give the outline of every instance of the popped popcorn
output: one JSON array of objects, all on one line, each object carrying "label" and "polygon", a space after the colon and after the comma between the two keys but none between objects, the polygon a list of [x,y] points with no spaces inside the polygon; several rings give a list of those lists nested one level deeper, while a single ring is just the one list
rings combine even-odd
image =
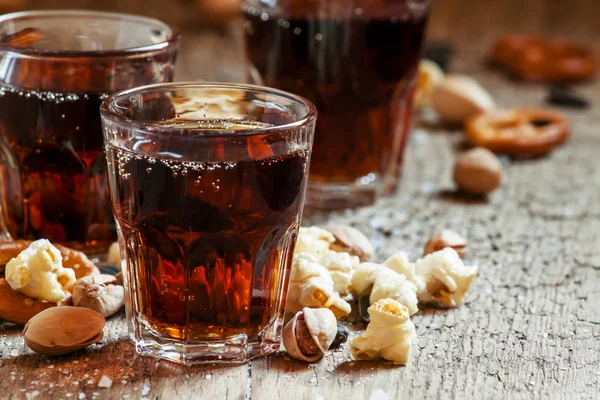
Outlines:
[{"label": "popped popcorn", "polygon": [[318,263],[317,259],[313,255],[306,253],[299,253],[294,255],[290,279],[286,311],[290,313],[295,313],[301,310],[305,307],[316,308],[328,308],[339,318],[350,313],[351,309],[350,305],[340,297],[338,293],[334,290],[334,283],[328,270]]},{"label": "popped popcorn", "polygon": [[453,248],[446,248],[445,249],[432,253],[417,261],[415,265],[415,281],[417,288],[417,296],[419,301],[425,303],[433,303],[448,307],[455,307],[463,303],[464,297],[469,289],[472,282],[478,272],[478,266],[465,266],[458,254]]},{"label": "popped popcorn", "polygon": [[418,302],[416,292],[417,288],[415,284],[408,280],[406,276],[398,273],[382,264],[368,263],[361,263],[356,269],[352,279],[352,286],[354,290],[359,296],[367,294],[370,287],[371,289],[369,300],[371,305],[381,299],[394,299],[406,307],[411,315],[418,311]]},{"label": "popped popcorn", "polygon": [[68,268],[64,268],[62,264],[62,256],[59,250],[46,239],[40,239],[32,243],[16,257],[10,260],[6,265],[5,272],[6,280],[12,289],[36,300],[44,300],[50,302],[58,302],[63,299],[76,280],[74,271]]},{"label": "popped popcorn", "polygon": [[395,363],[406,364],[410,357],[412,343],[416,336],[414,324],[410,321],[409,312],[407,308],[398,302],[392,299],[382,299],[369,306],[368,311],[371,319],[364,334],[354,339],[351,344],[351,349],[354,357],[358,360],[372,360],[380,357]]}]

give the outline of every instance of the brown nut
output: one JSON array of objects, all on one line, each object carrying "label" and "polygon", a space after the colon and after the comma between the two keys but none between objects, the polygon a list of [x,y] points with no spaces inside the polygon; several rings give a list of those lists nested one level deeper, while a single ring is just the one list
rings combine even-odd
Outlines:
[{"label": "brown nut", "polygon": [[484,148],[474,148],[460,155],[455,163],[453,177],[454,181],[458,187],[466,192],[477,195],[487,194],[500,186],[502,180],[503,172],[502,166],[498,158],[490,151]]},{"label": "brown nut", "polygon": [[330,245],[330,249],[339,252],[346,252],[354,256],[358,256],[361,262],[369,261],[373,257],[374,251],[372,244],[364,234],[358,230],[348,225],[337,225],[325,227],[326,230],[333,234],[335,238],[335,242]]},{"label": "brown nut", "polygon": [[464,258],[468,251],[467,240],[456,232],[446,229],[434,234],[427,242],[424,249],[424,255],[430,254],[448,247],[453,248],[458,253],[459,257]]},{"label": "brown nut", "polygon": [[85,307],[95,311],[101,314],[105,317],[109,317],[119,311],[124,303],[124,288],[118,282],[116,276],[101,274],[84,277],[78,280],[73,287],[73,305],[80,307]]},{"label": "brown nut", "polygon": [[103,316],[87,308],[71,307],[66,306],[47,309],[41,312],[31,319],[26,325],[23,332],[24,340],[28,347],[37,353],[52,356],[68,354],[95,343],[102,339],[105,320]]}]

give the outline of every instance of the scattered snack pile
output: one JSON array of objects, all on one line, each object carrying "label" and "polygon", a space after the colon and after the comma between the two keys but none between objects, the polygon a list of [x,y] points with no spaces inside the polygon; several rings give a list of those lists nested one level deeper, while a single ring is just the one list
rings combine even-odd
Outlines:
[{"label": "scattered snack pile", "polygon": [[[415,339],[415,328],[409,317],[417,313],[420,305],[431,305],[441,307],[456,307],[460,305],[478,271],[478,267],[464,265],[461,257],[467,254],[467,242],[463,237],[447,229],[433,235],[425,247],[425,256],[412,264],[405,252],[397,252],[382,263],[372,263],[373,249],[367,238],[356,229],[348,226],[338,226],[321,228],[314,226],[300,229],[293,261],[286,313],[294,315],[284,328],[284,346],[292,357],[305,361],[313,362],[322,357],[343,325],[334,323],[334,318],[343,318],[350,314],[353,305],[358,307],[361,318],[369,323],[365,332],[352,340],[351,347],[354,357],[361,360],[382,358],[397,363],[404,364],[409,360],[411,344]],[[366,316],[361,309],[360,303],[369,304]]]},{"label": "scattered snack pile", "polygon": [[44,238],[33,242],[24,240],[0,243],[0,272],[4,272],[5,278],[0,279],[0,319],[20,325],[25,325],[23,333],[25,343],[34,351],[41,354],[52,356],[68,354],[95,343],[102,339],[105,319],[119,311],[124,305],[124,289],[115,276],[102,274],[98,268],[82,252],[58,245],[54,245]]},{"label": "scattered snack pile", "polygon": [[[546,108],[524,107],[509,109],[500,109],[490,94],[474,79],[466,75],[445,73],[443,69],[431,60],[423,59],[419,66],[414,105],[415,112],[426,108],[432,110],[440,122],[450,125],[464,125],[465,139],[475,148],[457,157],[454,169],[454,181],[458,189],[471,195],[484,196],[501,186],[503,174],[503,169],[496,153],[517,158],[545,156],[567,141],[571,134],[571,125],[561,113]],[[532,35],[506,35],[497,39],[490,52],[491,60],[521,79],[530,80],[551,84],[546,102],[557,106],[581,109],[589,106],[589,102],[564,84],[591,80],[598,70],[598,61],[590,49],[568,41],[544,38]],[[441,60],[447,69],[447,57]]]},{"label": "scattered snack pile", "polygon": [[[461,259],[467,252],[467,241],[452,231],[444,230],[432,236],[425,246],[424,258],[411,263],[406,253],[397,252],[382,263],[371,262],[374,252],[372,244],[360,231],[345,224],[321,228],[315,226],[300,229],[293,259],[286,313],[292,317],[284,327],[282,340],[287,352],[296,359],[313,362],[323,357],[330,348],[338,347],[349,338],[349,329],[337,320],[349,316],[353,306],[367,304],[358,314],[368,325],[364,333],[354,338],[350,346],[355,359],[366,360],[381,358],[402,364],[409,361],[411,345],[415,339],[415,330],[410,318],[425,304],[452,308],[460,305],[478,271],[477,267],[465,266]],[[120,311],[124,302],[124,289],[118,277],[104,274],[81,252],[51,243],[45,239],[34,241],[19,241],[0,244],[0,260],[6,278],[0,280],[0,318],[24,326],[23,335],[27,347],[40,354],[56,357],[76,351],[102,340],[105,319]],[[117,246],[113,246],[110,257],[115,264],[121,265]]]}]

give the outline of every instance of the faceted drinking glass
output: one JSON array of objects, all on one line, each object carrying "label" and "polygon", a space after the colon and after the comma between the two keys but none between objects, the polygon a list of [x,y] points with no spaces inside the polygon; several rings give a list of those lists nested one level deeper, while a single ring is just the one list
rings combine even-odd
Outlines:
[{"label": "faceted drinking glass", "polygon": [[315,104],[319,112],[307,194],[307,205],[327,209],[357,206],[371,204],[379,195],[395,193],[402,169],[402,159],[411,119],[411,106],[416,76],[431,0],[243,0],[246,44],[249,63],[249,76],[252,81],[292,92],[303,96]]},{"label": "faceted drinking glass", "polygon": [[29,11],[0,16],[0,240],[44,238],[85,251],[89,255],[102,257],[116,236],[114,219],[110,210],[99,108],[102,101],[109,93],[141,85],[172,80],[176,54],[179,43],[179,32],[156,19],[114,13],[66,10],[62,11]]},{"label": "faceted drinking glass", "polygon": [[206,362],[240,362],[277,351],[279,347],[292,256],[303,206],[316,114],[314,106],[303,98],[273,89],[247,85],[201,83],[175,83],[147,86],[108,96],[101,108],[113,211],[117,221],[126,292],[126,309],[130,332],[139,353],[187,364]]}]

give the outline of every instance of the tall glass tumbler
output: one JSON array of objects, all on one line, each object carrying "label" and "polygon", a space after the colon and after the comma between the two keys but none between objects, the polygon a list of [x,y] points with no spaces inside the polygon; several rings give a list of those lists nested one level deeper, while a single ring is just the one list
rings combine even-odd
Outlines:
[{"label": "tall glass tumbler", "polygon": [[319,111],[306,203],[319,208],[340,208],[371,204],[379,195],[395,193],[402,168],[402,158],[410,124],[412,96],[431,0],[242,0],[250,77],[253,81],[302,95],[314,103]]},{"label": "tall glass tumbler", "polygon": [[316,116],[315,107],[303,98],[273,89],[247,85],[199,83],[175,83],[141,87],[110,96],[103,102],[101,110],[104,131],[112,205],[118,226],[126,292],[126,308],[130,332],[139,353],[187,364],[206,362],[240,362],[277,351],[279,347],[292,256],[303,206]]},{"label": "tall glass tumbler", "polygon": [[141,85],[169,81],[173,78],[174,64],[179,42],[179,32],[156,19],[113,13],[68,10],[64,11],[31,11],[0,16],[0,234],[0,240],[48,238],[52,241],[83,250],[89,255],[102,257],[116,236],[114,219],[110,210],[99,108],[102,101],[109,93]]}]

